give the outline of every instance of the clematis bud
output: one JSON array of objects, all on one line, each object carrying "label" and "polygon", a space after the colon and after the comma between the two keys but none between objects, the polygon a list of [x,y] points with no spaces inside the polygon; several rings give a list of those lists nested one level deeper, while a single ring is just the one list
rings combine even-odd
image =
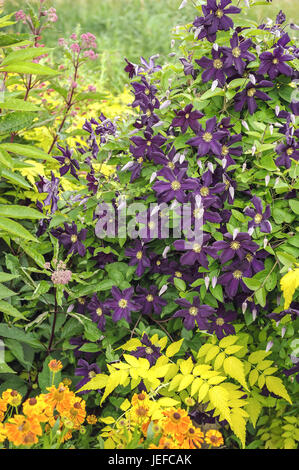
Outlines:
[{"label": "clematis bud", "polygon": [[235,228],[233,232],[233,240],[235,240],[237,236],[240,231],[238,228]]},{"label": "clematis bud", "polygon": [[178,9],[179,9],[179,10],[183,8],[187,5],[188,1],[189,0],[183,0],[180,5]]},{"label": "clematis bud", "polygon": [[247,167],[247,163],[245,162],[242,166],[242,172],[244,172],[245,171]]},{"label": "clematis bud", "polygon": [[265,180],[265,184],[267,187],[270,181],[270,175],[266,175]]},{"label": "clematis bud", "polygon": [[120,171],[122,172],[125,171],[133,165],[133,162],[132,161],[128,162],[125,166],[124,164],[124,168],[123,166]]},{"label": "clematis bud", "polygon": [[242,305],[242,313],[244,314],[246,312],[247,308],[247,302],[243,302]]},{"label": "clematis bud", "polygon": [[213,45],[213,49],[216,51],[218,51],[219,47],[217,43],[214,43]]},{"label": "clematis bud", "polygon": [[167,108],[171,103],[171,101],[170,100],[166,100],[160,107],[161,110]]},{"label": "clematis bud", "polygon": [[212,281],[212,286],[214,289],[217,283],[217,276],[213,276]]},{"label": "clematis bud", "polygon": [[272,340],[271,340],[267,343],[266,350],[267,352],[272,348],[273,344],[274,344]]},{"label": "clematis bud", "polygon": [[263,245],[264,249],[265,249],[268,243],[268,240],[265,236],[263,243]]},{"label": "clematis bud", "polygon": [[218,80],[214,80],[212,83],[211,90],[213,91],[217,88],[218,84]]},{"label": "clematis bud", "polygon": [[163,252],[162,257],[165,258],[167,257],[167,253],[169,252],[170,248],[170,246],[166,246]]},{"label": "clematis bud", "polygon": [[257,311],[256,308],[253,308],[252,312],[253,322],[255,320],[257,315]]},{"label": "clematis bud", "polygon": [[207,275],[204,279],[206,289],[208,290],[208,288],[210,283],[210,279]]},{"label": "clematis bud", "polygon": [[155,172],[153,172],[150,179],[150,183],[152,183],[155,179],[157,175],[157,173]]},{"label": "clematis bud", "polygon": [[243,126],[244,128],[245,126],[245,129],[249,131],[249,127],[246,121],[242,120],[241,122]]},{"label": "clematis bud", "polygon": [[269,129],[271,136],[273,133],[273,129],[274,129],[272,124],[270,124]]},{"label": "clematis bud", "polygon": [[159,296],[163,295],[164,294],[168,287],[166,283],[165,285],[163,285],[159,292]]},{"label": "clematis bud", "polygon": [[252,227],[248,229],[248,234],[251,236],[252,235],[254,231],[254,227]]},{"label": "clematis bud", "polygon": [[282,327],[281,333],[281,337],[283,338],[286,332],[286,327]]},{"label": "clematis bud", "polygon": [[175,41],[173,38],[171,41],[171,47],[172,49],[175,45]]},{"label": "clematis bud", "polygon": [[255,85],[256,83],[256,79],[254,75],[253,74],[249,74],[249,78],[251,82],[251,83]]}]

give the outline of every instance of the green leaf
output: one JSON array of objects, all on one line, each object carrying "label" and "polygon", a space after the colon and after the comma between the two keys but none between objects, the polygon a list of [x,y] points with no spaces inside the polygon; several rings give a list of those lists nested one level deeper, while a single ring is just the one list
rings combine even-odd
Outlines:
[{"label": "green leaf", "polygon": [[0,146],[0,150],[3,149],[9,152],[11,152],[28,158],[46,160],[53,162],[53,158],[51,157],[46,153],[42,150],[33,146],[29,145],[20,144],[12,143],[1,143]]},{"label": "green leaf", "polygon": [[1,176],[6,179],[10,181],[13,184],[21,187],[25,189],[31,189],[31,185],[28,183],[26,179],[22,177],[19,173],[15,172],[13,172],[7,169],[3,169],[1,172]]},{"label": "green leaf", "polygon": [[224,94],[224,90],[219,88],[214,89],[216,90],[212,90],[210,89],[208,90],[200,96],[200,101],[203,101],[211,98],[215,96],[223,96]]},{"label": "green leaf", "polygon": [[12,274],[1,272],[0,273],[0,283],[3,282],[8,282],[19,277],[19,275]]},{"label": "green leaf", "polygon": [[13,63],[14,62],[20,60],[23,62],[37,57],[41,55],[47,54],[55,49],[51,48],[45,48],[39,49],[41,48],[31,47],[33,48],[29,48],[18,50],[16,50],[7,55],[4,59],[1,64],[1,66]]},{"label": "green leaf", "polygon": [[17,340],[22,342],[28,344],[34,348],[41,349],[43,349],[41,344],[40,341],[35,338],[32,334],[33,333],[26,333],[21,329],[13,326],[9,327],[8,325],[4,324],[0,324],[0,337],[9,338]]},{"label": "green leaf", "polygon": [[31,112],[35,111],[39,111],[40,109],[39,107],[31,103],[25,101],[21,99],[11,98],[10,98],[3,102],[0,102],[0,109],[5,109],[17,111],[27,111]]},{"label": "green leaf", "polygon": [[1,284],[0,285],[0,299],[5,299],[11,297],[18,294],[9,289],[5,286]]},{"label": "green leaf", "polygon": [[0,116],[0,135],[9,134],[7,133],[17,132],[26,128],[30,127],[34,119],[35,114],[31,112],[15,111],[16,112],[11,112],[4,115]]},{"label": "green leaf", "polygon": [[31,62],[25,63],[27,62],[20,62],[18,63],[12,63],[2,66],[2,63],[0,66],[1,71],[6,71],[6,72],[22,74],[53,76],[59,74],[59,73],[47,66],[46,66]]},{"label": "green leaf", "polygon": [[297,215],[299,215],[299,201],[297,200],[290,199],[289,202],[289,204],[293,212]]},{"label": "green leaf", "polygon": [[266,303],[266,291],[264,287],[262,288],[261,288],[256,291],[255,292],[255,297],[259,305],[262,305],[260,306],[265,307]]},{"label": "green leaf", "polygon": [[181,291],[185,291],[186,290],[186,286],[185,282],[181,279],[174,277],[173,281],[176,288]]},{"label": "green leaf", "polygon": [[1,205],[0,203],[0,216],[19,219],[44,219],[45,217],[44,215],[35,209],[24,206],[12,205]]},{"label": "green leaf", "polygon": [[228,375],[236,380],[247,390],[249,390],[248,389],[245,378],[244,369],[243,363],[237,358],[233,356],[229,356],[224,360],[223,364],[224,370]]},{"label": "green leaf", "polygon": [[16,44],[16,45],[21,42],[27,39],[30,36],[27,34],[1,34],[0,37],[0,47],[5,47],[10,46]]},{"label": "green leaf", "polygon": [[292,402],[284,385],[281,379],[277,377],[273,376],[267,376],[265,380],[266,382],[267,389],[271,392],[283,398],[289,402],[291,404],[293,403]]},{"label": "green leaf", "polygon": [[[26,317],[8,302],[1,300],[0,301],[0,312],[4,313],[13,317],[17,319],[26,319]],[[1,291],[1,287],[0,285],[0,289]]]},{"label": "green leaf", "polygon": [[21,238],[29,241],[33,241],[37,243],[39,243],[39,241],[26,229],[20,224],[10,219],[4,217],[0,217],[0,229],[11,234],[12,235],[18,238]]}]

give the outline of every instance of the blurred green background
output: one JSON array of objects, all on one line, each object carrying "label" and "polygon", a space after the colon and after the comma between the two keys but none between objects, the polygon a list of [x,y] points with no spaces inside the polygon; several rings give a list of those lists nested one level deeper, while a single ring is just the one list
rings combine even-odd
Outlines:
[{"label": "blurred green background", "polygon": [[[100,55],[100,59],[97,64],[92,65],[101,81],[106,83],[116,90],[121,89],[126,79],[126,74],[122,71],[125,65],[124,56],[135,63],[139,62],[139,57],[142,56],[147,59],[152,55],[161,54],[161,64],[170,51],[171,31],[174,26],[192,22],[196,15],[192,0],[188,0],[187,6],[182,9],[178,9],[182,0],[46,0],[45,7],[55,6],[59,19],[54,28],[47,30],[47,36],[42,39],[49,46],[55,46],[59,37],[67,37],[78,28],[83,32],[91,32],[97,36]],[[267,6],[252,7],[250,14],[252,18],[262,23],[268,18],[275,18],[280,9],[285,12],[290,23],[299,23],[298,11],[299,7],[299,0],[275,0]],[[20,9],[26,9],[27,0],[5,0],[5,14]],[[244,0],[239,0],[239,6],[244,5]],[[39,3],[39,0],[32,0],[31,3]],[[21,31],[22,23],[16,27]]]}]

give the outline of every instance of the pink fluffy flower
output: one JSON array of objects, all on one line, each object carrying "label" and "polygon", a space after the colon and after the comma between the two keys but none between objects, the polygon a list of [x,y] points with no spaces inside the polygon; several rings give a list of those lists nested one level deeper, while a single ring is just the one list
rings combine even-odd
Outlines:
[{"label": "pink fluffy flower", "polygon": [[25,25],[26,21],[26,15],[23,10],[20,10],[15,13],[16,22],[17,21],[22,21]]},{"label": "pink fluffy flower", "polygon": [[56,9],[52,7],[50,9],[46,11],[46,13],[48,17],[48,21],[53,22],[53,23],[57,21],[58,19],[58,17],[56,13]]},{"label": "pink fluffy flower", "polygon": [[72,272],[69,270],[65,270],[59,269],[55,271],[54,271],[51,277],[53,284],[57,284],[64,285],[68,284],[70,281],[72,276]]}]

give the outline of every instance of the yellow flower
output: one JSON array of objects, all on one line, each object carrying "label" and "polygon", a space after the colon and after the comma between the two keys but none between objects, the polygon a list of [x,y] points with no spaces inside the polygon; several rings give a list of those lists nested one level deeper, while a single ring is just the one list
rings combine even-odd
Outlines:
[{"label": "yellow flower", "polygon": [[55,373],[59,372],[63,367],[63,366],[60,360],[56,360],[54,359],[49,362],[48,366],[51,371]]},{"label": "yellow flower", "polygon": [[170,410],[166,410],[162,413],[167,417],[164,428],[167,433],[174,434],[182,434],[186,432],[188,428],[192,423],[186,411],[187,410],[171,408]]},{"label": "yellow flower", "polygon": [[223,438],[221,433],[217,430],[210,429],[212,430],[208,430],[205,435],[205,442],[208,444],[213,446],[214,447],[218,447],[224,444]]},{"label": "yellow flower", "polygon": [[41,393],[41,395],[27,399],[23,404],[23,413],[28,417],[34,416],[38,417],[39,421],[44,423],[49,422],[53,419],[53,407],[48,403],[46,403],[44,399],[45,395]]},{"label": "yellow flower", "polygon": [[6,438],[5,425],[2,423],[0,423],[0,443],[4,442]]},{"label": "yellow flower", "polygon": [[93,425],[97,423],[97,417],[94,415],[88,415],[86,419],[88,424],[89,424]]},{"label": "yellow flower", "polygon": [[2,393],[2,399],[7,402],[7,404],[12,406],[17,407],[21,404],[22,398],[21,394],[15,390],[9,389],[8,389]]},{"label": "yellow flower", "polygon": [[39,421],[37,417],[26,417],[22,415],[15,415],[14,417],[9,419],[9,420],[5,425],[5,430],[7,438],[11,442],[16,446],[30,446],[38,442],[38,436],[42,435],[42,430]]}]

